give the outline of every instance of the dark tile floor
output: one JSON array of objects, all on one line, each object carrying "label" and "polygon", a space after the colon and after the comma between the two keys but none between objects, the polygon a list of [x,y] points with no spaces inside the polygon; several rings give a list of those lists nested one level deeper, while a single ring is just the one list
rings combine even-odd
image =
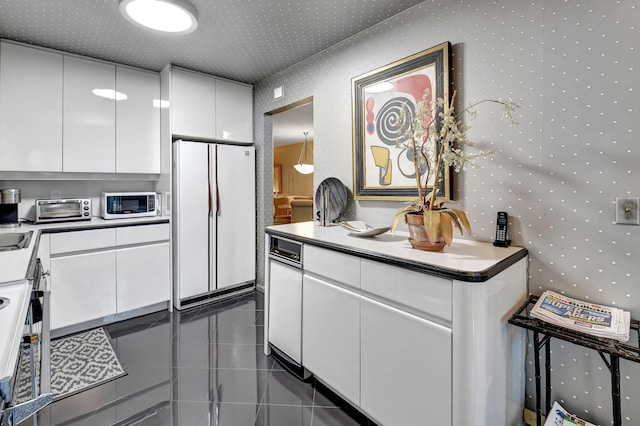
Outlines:
[{"label": "dark tile floor", "polygon": [[105,326],[111,336],[120,359],[128,372],[126,376],[56,402],[41,412],[39,424],[43,426],[66,425],[157,425],[192,426],[205,425],[228,426],[332,426],[370,424],[319,384],[302,382],[286,371],[274,359],[263,352],[263,293],[256,292],[229,301],[171,313],[165,311]]}]

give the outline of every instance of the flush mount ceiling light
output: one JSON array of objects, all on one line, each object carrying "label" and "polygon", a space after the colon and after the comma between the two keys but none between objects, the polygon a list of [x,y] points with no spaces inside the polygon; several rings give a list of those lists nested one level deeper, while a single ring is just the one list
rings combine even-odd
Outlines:
[{"label": "flush mount ceiling light", "polygon": [[314,169],[314,165],[309,161],[309,150],[311,149],[308,144],[307,138],[308,132],[303,132],[305,137],[299,159],[297,164],[294,165],[295,170],[302,174],[308,174],[313,173]]},{"label": "flush mount ceiling light", "polygon": [[119,6],[119,10],[124,17],[135,24],[158,31],[176,34],[187,34],[192,32],[198,27],[197,16],[197,12],[194,6],[184,0],[121,0]]}]

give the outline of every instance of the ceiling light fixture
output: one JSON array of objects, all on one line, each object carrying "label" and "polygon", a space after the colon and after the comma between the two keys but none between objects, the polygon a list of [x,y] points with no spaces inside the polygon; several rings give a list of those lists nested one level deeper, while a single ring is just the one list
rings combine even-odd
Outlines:
[{"label": "ceiling light fixture", "polygon": [[299,159],[297,164],[294,165],[295,170],[302,174],[308,174],[313,173],[314,169],[314,165],[309,161],[309,152],[310,148],[307,140],[307,136],[309,132],[303,132],[305,137]]},{"label": "ceiling light fixture", "polygon": [[197,16],[197,12],[194,6],[185,0],[120,0],[119,9],[122,15],[127,19],[137,25],[158,31],[179,34],[187,34],[192,32],[198,27]]}]

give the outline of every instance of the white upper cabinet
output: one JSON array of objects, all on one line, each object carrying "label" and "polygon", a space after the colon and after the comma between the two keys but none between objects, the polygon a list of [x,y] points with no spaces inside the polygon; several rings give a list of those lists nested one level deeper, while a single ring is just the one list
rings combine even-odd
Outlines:
[{"label": "white upper cabinet", "polygon": [[253,142],[253,91],[252,86],[174,67],[171,71],[171,134],[198,139],[210,139],[249,143]]},{"label": "white upper cabinet", "polygon": [[198,73],[180,69],[172,68],[171,73],[171,130],[172,134],[197,138],[215,139],[216,133],[216,125],[215,121],[216,109],[216,86],[214,78]]},{"label": "white upper cabinet", "polygon": [[33,171],[56,172],[62,171],[62,125],[63,55],[13,44],[1,42],[0,50],[0,171]]},{"label": "white upper cabinet", "polygon": [[63,171],[70,172],[113,173],[115,169],[115,66],[75,57],[64,56],[64,82],[63,107],[64,117],[63,138],[64,142],[63,151]]},{"label": "white upper cabinet", "polygon": [[216,105],[215,109],[216,115],[216,139],[240,142],[253,142],[252,126],[253,108],[253,91],[251,86],[220,79],[216,79]]},{"label": "white upper cabinet", "polygon": [[116,160],[115,165],[117,173],[144,173],[155,174],[160,173],[160,75],[158,74],[121,67],[116,67],[116,92],[126,95],[126,99],[116,100],[116,146],[115,150]]}]

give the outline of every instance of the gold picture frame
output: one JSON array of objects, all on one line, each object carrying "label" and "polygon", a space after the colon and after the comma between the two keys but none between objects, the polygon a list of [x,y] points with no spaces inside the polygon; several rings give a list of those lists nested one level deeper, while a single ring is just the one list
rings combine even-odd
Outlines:
[{"label": "gold picture frame", "polygon": [[[402,106],[406,104],[411,114],[416,105],[423,97],[427,89],[429,98],[442,98],[448,103],[450,82],[449,75],[450,53],[451,47],[448,41],[352,79],[352,112],[354,195],[355,200],[411,200],[417,197],[416,179],[411,152],[396,147],[399,123],[398,119]],[[439,196],[450,201],[452,192],[452,182],[451,173],[447,164],[442,164],[441,177],[435,186],[431,181],[426,188],[431,191],[436,186]]]}]

